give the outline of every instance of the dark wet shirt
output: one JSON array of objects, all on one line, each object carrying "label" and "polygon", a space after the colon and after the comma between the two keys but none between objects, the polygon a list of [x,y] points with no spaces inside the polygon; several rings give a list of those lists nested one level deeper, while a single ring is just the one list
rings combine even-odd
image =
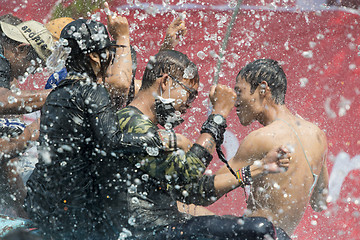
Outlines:
[{"label": "dark wet shirt", "polygon": [[[203,205],[213,201],[215,196],[214,183],[214,177],[203,174],[212,157],[204,148],[199,145],[195,144],[187,153],[181,150],[169,152],[163,152],[156,156],[152,156],[140,153],[126,157],[126,161],[122,161],[113,175],[114,181],[109,182],[113,188],[106,186],[104,188],[108,193],[108,201],[110,208],[109,212],[113,214],[112,218],[120,227],[121,223],[119,219],[124,218],[124,225],[129,224],[134,236],[141,237],[148,237],[152,230],[161,228],[175,222],[180,222],[190,217],[189,215],[181,213],[177,210],[177,206],[176,201]],[[137,108],[129,106],[123,109],[117,113],[120,129],[125,133],[145,133],[159,139],[157,132],[158,128],[143,114]],[[119,209],[115,209],[118,205]]]},{"label": "dark wet shirt", "polygon": [[102,212],[96,199],[100,198],[98,188],[99,168],[103,167],[104,162],[111,158],[116,160],[119,156],[128,154],[134,151],[144,152],[144,144],[150,146],[162,146],[156,139],[147,138],[144,134],[122,134],[119,130],[115,112],[112,106],[108,92],[103,86],[95,83],[88,79],[83,79],[79,76],[70,74],[67,78],[60,83],[49,95],[41,111],[41,122],[38,152],[39,160],[34,171],[27,182],[28,194],[26,201],[26,206],[29,217],[45,229],[50,225],[54,232],[71,232],[75,229],[80,235],[82,231],[89,232],[98,223],[103,224],[105,219],[98,220]]},{"label": "dark wet shirt", "polygon": [[9,61],[5,58],[3,49],[1,45],[0,46],[0,87],[10,89],[10,85],[11,79],[10,74],[11,70]]}]

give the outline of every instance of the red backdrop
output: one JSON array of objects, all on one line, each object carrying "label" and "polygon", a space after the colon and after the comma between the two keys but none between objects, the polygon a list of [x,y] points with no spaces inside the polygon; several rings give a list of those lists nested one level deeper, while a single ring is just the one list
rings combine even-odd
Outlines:
[{"label": "red backdrop", "polygon": [[[329,209],[321,213],[315,213],[309,206],[292,239],[360,239],[360,190],[357,186],[360,179],[360,125],[358,119],[360,115],[359,93],[360,60],[358,47],[360,43],[360,17],[358,11],[336,8],[327,8],[315,5],[305,10],[299,8],[296,1],[281,1],[276,5],[270,0],[262,1],[250,0],[245,2],[237,17],[228,46],[219,82],[230,86],[234,85],[235,78],[241,67],[257,58],[271,58],[281,62],[288,79],[287,104],[292,111],[317,124],[326,132],[328,138],[329,152],[328,164],[330,177],[330,195],[332,200]],[[138,69],[137,78],[140,78],[149,56],[154,55],[158,50],[168,24],[174,19],[172,10],[179,12],[186,10],[188,34],[177,49],[187,54],[199,67],[203,90],[186,117],[188,121],[178,132],[183,133],[193,140],[197,138],[202,122],[206,119],[207,107],[206,93],[213,78],[217,59],[214,53],[218,53],[236,1],[215,0],[210,3],[203,1],[155,1],[151,4],[145,3],[150,1],[141,0],[139,4],[124,5],[124,1],[117,0],[111,3],[112,10],[123,10],[130,24],[132,43],[138,51]],[[26,4],[19,0],[5,0],[5,4],[1,4],[0,15],[10,12],[24,20],[33,19],[44,23],[47,19],[56,0],[28,0]],[[245,204],[243,191],[237,189],[208,208],[218,214],[243,214]],[[261,126],[256,123],[247,128],[242,127],[233,111],[230,119],[225,150],[229,156],[236,150],[238,142],[231,137],[235,135],[239,142],[252,130]],[[208,169],[215,171],[222,165],[216,158]],[[44,85],[44,79],[35,80],[40,87]],[[33,88],[33,83],[27,83],[26,87]],[[169,6],[162,2],[171,2]]]}]

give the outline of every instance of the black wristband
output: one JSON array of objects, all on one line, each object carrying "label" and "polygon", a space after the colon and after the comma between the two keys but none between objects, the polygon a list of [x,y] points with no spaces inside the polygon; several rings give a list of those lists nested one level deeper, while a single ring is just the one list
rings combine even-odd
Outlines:
[{"label": "black wristband", "polygon": [[196,143],[195,142],[189,151],[190,151],[196,155],[199,159],[201,159],[205,166],[208,166],[211,161],[213,157],[205,148],[200,145]]},{"label": "black wristband", "polygon": [[246,185],[251,185],[253,182],[252,175],[251,177],[250,165],[247,166],[242,168],[241,171],[243,179],[243,183]]},{"label": "black wristband", "polygon": [[177,139],[175,131],[172,129],[169,131],[171,132],[170,137],[170,147],[174,149],[177,149]]},{"label": "black wristband", "polygon": [[201,133],[209,133],[214,139],[216,143],[216,146],[219,147],[223,142],[224,138],[224,134],[227,126],[226,124],[226,120],[222,115],[218,114],[211,114],[208,118],[203,124],[201,129]]}]

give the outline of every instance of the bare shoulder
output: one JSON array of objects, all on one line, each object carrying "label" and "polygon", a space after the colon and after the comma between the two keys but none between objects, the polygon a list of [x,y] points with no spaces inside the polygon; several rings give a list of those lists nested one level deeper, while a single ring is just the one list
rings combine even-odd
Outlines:
[{"label": "bare shoulder", "polygon": [[266,126],[258,129],[252,132],[245,137],[241,143],[235,156],[233,161],[242,161],[250,164],[255,161],[263,158],[270,150],[274,148],[276,143],[273,139],[276,137],[277,133],[273,131],[271,127]]},{"label": "bare shoulder", "polygon": [[[301,120],[300,119],[299,124],[302,125],[302,128],[300,128],[303,134],[303,135],[311,137],[317,142],[313,142],[314,145],[316,143],[326,148],[327,144],[327,138],[325,132],[319,128],[316,124],[305,120]],[[308,138],[309,140],[312,138]]]}]

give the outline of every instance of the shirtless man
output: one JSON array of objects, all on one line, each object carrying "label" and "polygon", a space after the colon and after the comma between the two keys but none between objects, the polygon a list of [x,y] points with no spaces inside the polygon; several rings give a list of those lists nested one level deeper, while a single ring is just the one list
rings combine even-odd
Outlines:
[{"label": "shirtless man", "polygon": [[[253,163],[262,158],[275,146],[283,145],[292,150],[292,158],[288,170],[283,173],[264,176],[252,185],[247,207],[249,211],[249,216],[261,216],[266,217],[276,225],[282,228],[290,235],[294,232],[304,213],[309,201],[314,211],[323,211],[327,206],[326,202],[328,182],[328,175],[326,163],[327,143],[325,133],[315,125],[291,113],[285,104],[285,98],[287,83],[285,74],[277,62],[269,59],[261,59],[248,64],[241,70],[236,79],[235,91],[237,95],[235,107],[241,124],[246,126],[258,120],[264,127],[250,133],[242,142],[234,158],[229,163],[233,169],[238,169]],[[216,174],[227,172],[225,165]]]}]

